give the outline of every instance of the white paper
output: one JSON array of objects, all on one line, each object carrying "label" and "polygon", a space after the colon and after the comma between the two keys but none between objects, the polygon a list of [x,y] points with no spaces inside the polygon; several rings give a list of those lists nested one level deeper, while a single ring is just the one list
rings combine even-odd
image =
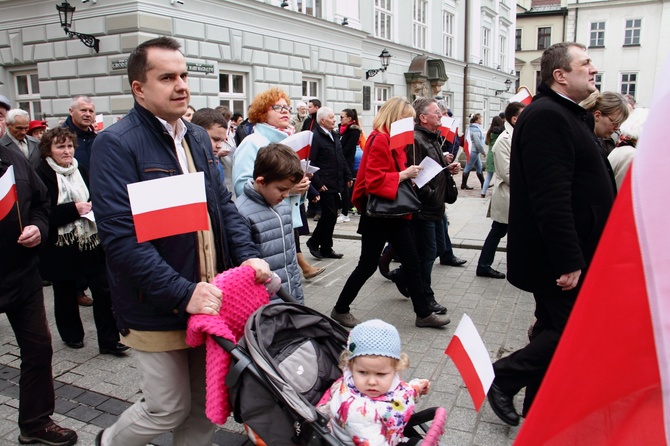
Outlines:
[{"label": "white paper", "polygon": [[91,221],[91,222],[95,222],[95,219],[93,209],[86,214],[80,216],[81,218],[85,218]]},{"label": "white paper", "polygon": [[414,181],[418,188],[421,188],[431,180],[443,170],[447,167],[443,167],[431,158],[426,156],[421,162],[419,166],[423,167]]},{"label": "white paper", "polygon": [[320,168],[312,165],[309,161],[310,160],[301,160],[300,163],[301,163],[301,167],[304,172],[308,174],[313,174],[319,170],[320,170]]}]

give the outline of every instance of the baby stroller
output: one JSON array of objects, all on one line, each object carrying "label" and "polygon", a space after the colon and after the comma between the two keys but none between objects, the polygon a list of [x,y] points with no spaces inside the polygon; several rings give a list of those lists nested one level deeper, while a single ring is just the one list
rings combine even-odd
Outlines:
[{"label": "baby stroller", "polygon": [[[331,319],[310,308],[292,302],[291,296],[282,289],[278,294],[286,303],[266,305],[258,309],[246,322],[244,336],[237,345],[226,339],[214,336],[215,341],[232,356],[232,364],[225,381],[230,391],[235,420],[244,424],[252,441],[260,445],[284,446],[305,445],[310,446],[343,444],[330,433],[327,418],[315,409],[315,405],[330,386],[342,373],[338,366],[340,353],[346,347],[348,331]],[[447,416],[443,408],[432,408],[414,415],[405,431],[406,436],[420,441],[426,433],[425,444],[436,444]],[[434,420],[430,430],[424,423]],[[419,426],[419,430],[412,429],[413,425]]]}]

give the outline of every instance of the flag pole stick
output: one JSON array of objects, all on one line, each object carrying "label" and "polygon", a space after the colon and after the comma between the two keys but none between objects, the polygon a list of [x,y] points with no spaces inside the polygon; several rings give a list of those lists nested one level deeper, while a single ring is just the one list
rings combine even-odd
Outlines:
[{"label": "flag pole stick", "polygon": [[23,228],[20,211],[19,202],[17,198],[16,205],[17,211],[19,224],[20,226],[20,230],[21,234],[23,232]]},{"label": "flag pole stick", "polygon": [[440,360],[431,374],[429,378],[429,381],[432,382],[433,378],[438,370],[439,369],[443,366],[447,356],[446,354],[442,354]]}]

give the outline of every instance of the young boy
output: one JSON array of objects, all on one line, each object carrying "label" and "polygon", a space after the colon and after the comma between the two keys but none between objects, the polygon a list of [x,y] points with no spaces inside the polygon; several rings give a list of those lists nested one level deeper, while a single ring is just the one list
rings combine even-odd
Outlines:
[{"label": "young boy", "polygon": [[218,162],[217,166],[226,187],[231,191],[231,181],[232,175],[229,169],[226,169],[226,165],[222,160],[229,155],[230,151],[229,147],[226,143],[228,125],[226,120],[220,112],[210,108],[202,108],[193,113],[191,119],[191,123],[201,126],[206,130],[210,138],[212,149]]},{"label": "young boy", "polygon": [[[302,180],[304,173],[300,165],[300,161],[294,150],[284,144],[272,143],[258,151],[254,166],[253,177],[245,184],[243,193],[236,201],[236,206],[249,225],[253,239],[263,259],[267,261],[271,269],[282,279],[282,284],[298,302],[304,303],[304,299],[296,253],[292,224],[291,210],[286,199],[291,189]],[[270,302],[281,302],[277,296],[273,296]]]}]

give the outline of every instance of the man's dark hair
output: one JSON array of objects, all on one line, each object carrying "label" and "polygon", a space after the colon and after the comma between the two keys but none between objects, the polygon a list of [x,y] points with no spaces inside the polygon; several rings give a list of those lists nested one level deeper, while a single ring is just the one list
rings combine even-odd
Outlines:
[{"label": "man's dark hair", "polygon": [[131,53],[127,62],[128,77],[131,85],[135,81],[146,82],[147,78],[147,73],[151,68],[148,63],[147,56],[148,50],[151,48],[156,48],[170,50],[179,51],[181,47],[180,43],[175,39],[168,37],[159,37],[142,43],[135,48]]},{"label": "man's dark hair", "polygon": [[271,143],[258,151],[254,165],[253,178],[263,177],[266,184],[277,181],[282,181],[289,178],[294,184],[300,183],[304,175],[299,158],[293,149],[283,144],[277,143]]},{"label": "man's dark hair", "polygon": [[231,120],[235,122],[240,118],[243,118],[243,115],[240,113],[237,112],[233,113]]},{"label": "man's dark hair", "polygon": [[553,72],[557,69],[562,69],[568,72],[572,70],[570,64],[572,60],[569,50],[572,47],[577,47],[586,50],[585,46],[579,43],[573,42],[561,42],[553,45],[544,51],[541,57],[540,65],[541,69],[540,73],[542,82],[550,86],[554,83]]},{"label": "man's dark hair", "polygon": [[526,105],[520,102],[510,102],[507,106],[504,113],[505,115],[505,120],[512,126],[512,118],[518,115],[521,111]]},{"label": "man's dark hair", "polygon": [[202,127],[207,130],[211,128],[216,125],[220,126],[227,129],[228,128],[226,119],[224,117],[221,113],[213,109],[209,108],[201,108],[194,113],[191,120],[191,123]]},{"label": "man's dark hair", "polygon": [[310,99],[308,102],[312,103],[314,107],[320,108],[322,105],[321,101],[315,98],[314,99]]},{"label": "man's dark hair", "polygon": [[420,125],[421,121],[420,120],[420,114],[426,114],[426,109],[429,105],[433,103],[437,103],[437,101],[432,98],[421,97],[416,99],[413,103],[413,107],[415,111],[415,124]]}]

